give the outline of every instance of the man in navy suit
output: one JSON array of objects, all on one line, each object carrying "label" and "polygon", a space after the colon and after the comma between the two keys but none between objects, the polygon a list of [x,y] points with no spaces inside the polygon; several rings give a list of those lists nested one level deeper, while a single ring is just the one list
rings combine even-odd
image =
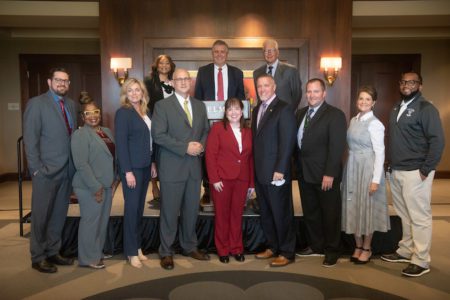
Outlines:
[{"label": "man in navy suit", "polygon": [[[212,50],[213,63],[200,67],[198,71],[195,88],[195,98],[204,101],[223,101],[233,97],[243,100],[245,97],[243,79],[243,72],[238,68],[227,64],[228,52],[229,52],[227,43],[222,40],[217,40],[213,43]],[[203,163],[203,169],[204,173],[203,184],[205,192],[203,196],[202,203],[209,202],[209,185],[205,163]]]},{"label": "man in navy suit", "polygon": [[340,184],[342,171],[342,157],[346,143],[346,119],[344,113],[339,109],[326,103],[326,88],[323,80],[315,78],[308,81],[306,85],[306,97],[309,105],[298,111],[297,116],[298,131],[297,136],[297,146],[298,176],[302,207],[307,230],[307,240],[309,247],[300,252],[299,256],[311,256],[325,254],[325,258],[323,262],[323,267],[331,267],[335,265],[340,253],[341,211]]},{"label": "man in navy suit", "polygon": [[273,77],[267,74],[263,74],[257,80],[257,91],[261,101],[253,112],[252,126],[253,138],[253,150],[255,166],[255,186],[260,207],[261,225],[267,241],[267,249],[255,255],[257,259],[264,259],[275,258],[270,262],[270,267],[281,267],[293,262],[295,258],[295,237],[293,204],[291,198],[291,158],[295,145],[295,136],[296,130],[294,113],[287,103],[281,100],[275,93],[276,86]]}]

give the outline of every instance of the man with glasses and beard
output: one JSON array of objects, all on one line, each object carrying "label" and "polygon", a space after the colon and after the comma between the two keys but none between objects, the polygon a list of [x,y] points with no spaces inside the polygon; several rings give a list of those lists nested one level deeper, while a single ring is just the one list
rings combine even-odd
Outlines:
[{"label": "man with glasses and beard", "polygon": [[73,259],[65,258],[59,254],[61,243],[61,234],[66,219],[71,189],[71,182],[74,170],[70,152],[70,135],[77,127],[77,123],[75,103],[66,96],[70,83],[68,72],[62,68],[56,68],[51,70],[47,81],[49,88],[47,92],[29,100],[24,114],[23,131],[24,146],[30,174],[32,178],[32,204],[30,249],[33,268],[40,272],[47,273],[54,273],[58,270],[55,265],[73,265]]},{"label": "man with glasses and beard", "polygon": [[432,231],[431,196],[431,189],[436,167],[441,158],[444,147],[444,134],[438,110],[421,95],[422,83],[422,78],[419,73],[412,71],[403,74],[399,83],[400,92],[402,99],[393,109],[390,115],[389,127],[390,149],[391,187],[394,207],[402,222],[403,235],[396,253],[380,256],[384,260],[390,262],[404,262],[410,264],[401,272],[404,276],[417,277],[430,272],[430,254]]}]

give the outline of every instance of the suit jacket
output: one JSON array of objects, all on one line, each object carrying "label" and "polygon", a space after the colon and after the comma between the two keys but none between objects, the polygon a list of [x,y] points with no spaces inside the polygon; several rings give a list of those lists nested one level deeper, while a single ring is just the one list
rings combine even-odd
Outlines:
[{"label": "suit jacket", "polygon": [[156,103],[153,116],[152,133],[155,142],[158,146],[157,161],[160,181],[176,182],[185,181],[189,178],[198,179],[202,179],[201,162],[201,157],[197,156],[191,156],[186,153],[189,142],[194,141],[199,142],[205,147],[206,140],[209,128],[205,105],[200,101],[191,97],[190,98],[192,109],[192,127],[190,126],[186,115],[175,94],[163,100]]},{"label": "suit jacket", "polygon": [[207,171],[210,183],[215,183],[224,180],[232,180],[237,179],[250,182],[250,187],[254,187],[254,175],[252,147],[252,138],[251,129],[247,128],[243,128],[241,132],[242,138],[242,152],[239,152],[239,146],[230,124],[227,124],[227,129],[225,129],[222,122],[215,122],[208,136],[206,151],[206,161]]},{"label": "suit jacket", "polygon": [[[298,107],[302,97],[301,82],[298,70],[292,65],[279,61],[277,68],[273,77],[275,81],[276,85],[276,89],[275,94],[282,100],[288,103],[295,111]],[[255,88],[256,90],[256,79],[262,74],[266,73],[267,65],[265,64],[254,71],[253,74]]]},{"label": "suit jacket", "polygon": [[[195,88],[195,98],[202,100],[214,100],[216,99],[214,75],[214,64],[213,63],[200,67],[198,71]],[[245,99],[244,87],[243,82],[243,72],[236,67],[227,64],[228,72],[228,98],[235,97],[242,100]]]},{"label": "suit jacket", "polygon": [[[52,92],[48,92],[39,96],[30,99],[25,110],[23,125],[23,136],[26,156],[30,173],[32,174],[37,171],[50,178],[60,179],[67,175],[70,179],[74,170],[71,157],[70,144],[70,137],[68,133],[65,121],[59,105],[55,102]],[[73,125],[73,130],[77,129],[77,120],[75,103],[70,98],[65,98],[65,107],[69,114]]]},{"label": "suit jacket", "polygon": [[[73,178],[72,185],[75,188],[86,189],[93,193],[97,192],[101,187],[106,188],[111,187],[114,179],[114,158],[106,144],[98,134],[90,126],[84,126],[74,132],[71,139],[71,146],[73,159],[76,170],[76,172]],[[107,128],[102,127],[102,131],[114,142],[111,131]]]},{"label": "suit jacket", "polygon": [[258,182],[262,184],[271,184],[274,172],[282,173],[287,182],[291,180],[291,159],[295,144],[296,136],[295,116],[290,106],[276,97],[267,108],[265,113],[260,122],[257,128],[257,118],[261,103],[259,103],[253,112],[252,126],[253,140],[253,151],[255,166],[255,175]]},{"label": "suit jacket", "polygon": [[[317,111],[311,120],[303,135],[301,149],[298,149],[298,144],[296,142],[299,178],[309,183],[321,183],[324,175],[330,176],[336,178],[340,181],[342,174],[342,157],[345,149],[346,141],[346,133],[347,127],[345,115],[341,110],[324,102]],[[299,110],[297,114],[297,128],[299,128],[308,108],[308,106]]]},{"label": "suit jacket", "polygon": [[133,168],[142,168],[149,167],[154,157],[152,152],[156,152],[150,150],[150,145],[152,142],[152,138],[149,130],[145,122],[139,114],[134,108],[121,107],[117,111],[115,115],[116,154],[118,161],[120,172],[124,173],[132,171]]}]

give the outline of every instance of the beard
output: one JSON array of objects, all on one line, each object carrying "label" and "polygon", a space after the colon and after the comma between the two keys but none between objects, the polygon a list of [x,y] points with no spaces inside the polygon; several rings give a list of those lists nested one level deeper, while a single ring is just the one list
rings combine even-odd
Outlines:
[{"label": "beard", "polygon": [[417,91],[412,92],[408,95],[404,95],[401,91],[400,93],[401,97],[404,102],[406,102],[414,98],[419,92],[419,90],[415,90]]},{"label": "beard", "polygon": [[57,88],[56,90],[53,90],[54,93],[59,96],[63,97],[67,94],[68,90],[69,89],[61,89]]}]

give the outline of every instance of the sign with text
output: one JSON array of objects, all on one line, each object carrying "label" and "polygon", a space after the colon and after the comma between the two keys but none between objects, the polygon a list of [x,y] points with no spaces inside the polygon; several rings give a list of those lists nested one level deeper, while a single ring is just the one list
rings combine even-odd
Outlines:
[{"label": "sign with text", "polygon": [[[203,101],[206,107],[207,112],[207,116],[209,120],[219,120],[223,118],[225,109],[225,101]],[[250,117],[250,102],[246,100],[243,100],[244,107],[243,112],[244,119],[249,119]]]}]

